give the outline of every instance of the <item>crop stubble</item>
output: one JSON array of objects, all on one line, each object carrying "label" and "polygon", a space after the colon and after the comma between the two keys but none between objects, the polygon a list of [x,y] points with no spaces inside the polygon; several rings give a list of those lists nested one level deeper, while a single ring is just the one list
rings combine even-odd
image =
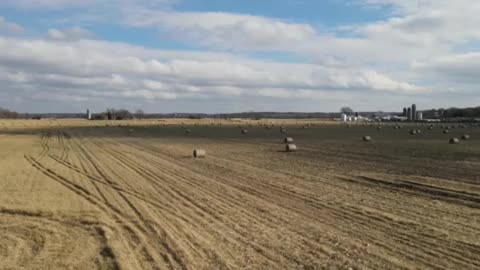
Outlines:
[{"label": "crop stubble", "polygon": [[[238,135],[238,129],[230,127],[192,127],[193,133],[187,136],[180,132],[180,126],[136,128],[134,133],[127,136],[128,127],[89,128],[54,124],[45,127],[5,132],[0,141],[5,150],[0,161],[2,171],[0,209],[0,268],[13,269],[21,268],[140,269],[480,269],[480,183],[477,177],[480,163],[478,143],[472,139],[470,150],[455,150],[440,159],[434,152],[447,150],[448,145],[436,148],[428,140],[418,142],[397,133],[375,135],[373,144],[363,145],[359,135],[367,128],[319,127],[304,130],[291,126],[300,149],[298,153],[284,153],[279,131],[250,128],[248,137]],[[207,159],[198,160],[188,157],[197,145],[208,150]],[[322,128],[328,132],[351,133],[355,135],[338,138],[325,134]],[[441,135],[432,134],[431,138],[439,144]],[[388,144],[398,144],[395,151],[388,151]],[[444,166],[454,159],[454,168]]]}]

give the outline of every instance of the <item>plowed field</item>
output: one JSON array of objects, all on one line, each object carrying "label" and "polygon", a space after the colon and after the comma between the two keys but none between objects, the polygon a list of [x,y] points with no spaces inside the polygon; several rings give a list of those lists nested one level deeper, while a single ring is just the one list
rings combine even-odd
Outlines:
[{"label": "plowed field", "polygon": [[[307,127],[293,123],[287,125],[287,133],[294,138],[299,151],[286,154],[278,126],[271,128],[241,124],[249,132],[242,135],[237,123],[214,125],[192,121],[186,123],[146,121],[112,123],[77,121],[3,121],[0,126],[0,269],[480,269],[480,127],[458,126],[445,135],[438,125],[432,130],[419,126],[423,133],[412,137],[407,126],[400,130],[384,125],[382,129],[370,126],[355,125],[350,128],[337,124],[319,124]],[[450,137],[459,137],[466,132],[472,139],[453,146],[447,142]],[[206,149],[208,155],[203,159],[191,158],[194,148]],[[362,142],[362,135],[372,135],[372,143]]]}]

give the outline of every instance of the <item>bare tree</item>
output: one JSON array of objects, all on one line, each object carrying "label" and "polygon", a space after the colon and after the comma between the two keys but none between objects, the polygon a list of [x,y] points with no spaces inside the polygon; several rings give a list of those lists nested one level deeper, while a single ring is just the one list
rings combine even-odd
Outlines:
[{"label": "bare tree", "polygon": [[342,107],[340,110],[341,113],[350,114],[352,114],[354,112],[353,109],[352,109],[349,107]]}]

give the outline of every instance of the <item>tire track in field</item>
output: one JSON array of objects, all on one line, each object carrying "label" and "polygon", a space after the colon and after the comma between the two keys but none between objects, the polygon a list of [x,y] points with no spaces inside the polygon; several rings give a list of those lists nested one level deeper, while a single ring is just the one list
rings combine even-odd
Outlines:
[{"label": "tire track in field", "polygon": [[[178,180],[182,179],[184,174],[180,175],[179,176],[179,172],[178,174],[174,174],[174,178],[177,180]],[[168,164],[163,164],[166,166],[162,166],[158,165],[155,167],[163,167],[163,169],[173,166],[171,164],[167,165]],[[251,191],[253,190],[244,190],[242,191],[246,191],[250,193],[255,193]],[[162,172],[162,174],[168,174],[168,172]],[[148,158],[151,160],[152,160],[152,158]],[[138,157],[136,158],[140,158],[142,157]],[[262,194],[260,195],[264,195],[266,194]],[[215,194],[212,195],[215,196]],[[269,221],[270,223],[272,222],[270,221]],[[129,152],[131,152],[130,150]],[[174,165],[173,167],[175,167]]]},{"label": "tire track in field", "polygon": [[[260,198],[267,198],[269,197],[269,193],[264,193],[257,190],[259,189],[252,188],[247,185],[244,186],[239,188],[242,191],[251,194],[253,194]],[[292,206],[285,205],[284,207],[296,213],[322,222],[325,223],[325,219],[317,219],[319,218],[311,215],[306,215],[302,211],[298,211],[298,209],[294,208],[290,207]],[[382,243],[377,241],[374,239],[369,239],[369,242],[374,243],[379,246],[383,246],[386,250],[391,250],[393,254],[394,251],[387,246],[386,246]],[[282,199],[285,196],[279,196],[279,197],[271,199],[271,202],[274,203]],[[333,223],[331,225],[333,229],[333,227],[337,227],[337,231],[339,229],[338,226]],[[239,173],[235,172],[237,173],[227,173],[230,175],[236,175]],[[288,196],[289,194],[282,190],[283,194]],[[347,230],[344,230],[344,232],[349,232],[351,229]],[[243,179],[238,182],[243,182],[245,183],[244,179]],[[351,220],[345,218],[346,222],[347,221]]]},{"label": "tire track in field", "polygon": [[[162,210],[167,210],[168,213],[172,216],[180,219],[184,221],[183,222],[189,223],[193,225],[198,223],[203,222],[202,219],[191,221],[192,220],[187,220],[182,216],[177,214],[182,212],[184,211],[180,211],[168,210],[168,208],[175,209],[175,206],[173,205],[172,204],[170,208],[168,203],[164,206],[160,208],[162,208]],[[219,258],[216,257],[215,254],[211,254],[210,252],[209,256],[214,258],[217,262]],[[157,207],[160,205],[157,203],[153,203],[152,201],[148,201],[150,204],[155,206]],[[143,198],[138,198],[145,201],[147,201],[147,200]],[[208,226],[207,226],[203,229],[208,229]],[[198,230],[201,230],[203,228],[198,228]],[[197,247],[199,247],[199,244],[196,244]],[[160,195],[156,197],[160,197],[162,195]],[[123,163],[122,166],[125,166]],[[227,268],[230,268],[228,267],[224,266]],[[128,165],[130,166],[131,165],[127,164]]]},{"label": "tire track in field", "polygon": [[[182,260],[175,251],[175,247],[170,246],[174,245],[166,233],[159,228],[155,228],[151,226],[150,222],[138,208],[133,201],[121,192],[116,192],[115,195],[120,197],[125,204],[133,211],[136,216],[135,220],[141,221],[138,227],[142,232],[150,238],[152,238],[157,241],[150,241],[150,243],[156,243],[160,245],[160,254],[164,260],[168,262],[171,268],[186,269],[186,267],[182,261]],[[84,159],[96,172],[103,179],[111,186],[116,185],[105,173],[101,167],[96,163],[101,164],[99,160],[95,160],[93,156],[90,154],[89,150],[80,143],[75,140],[75,144]],[[106,199],[105,198],[105,203],[109,205],[110,208],[120,211]],[[93,180],[92,182],[98,189],[101,193],[100,187]]]},{"label": "tire track in field", "polygon": [[129,258],[135,260],[137,265],[143,269],[162,269],[160,268],[175,269],[171,265],[165,264],[169,262],[159,261],[155,261],[151,253],[155,253],[146,246],[144,244],[146,240],[144,235],[142,235],[141,231],[136,224],[129,221],[128,217],[124,217],[119,209],[113,209],[99,198],[83,187],[54,172],[53,170],[44,166],[34,158],[26,155],[25,158],[31,165],[50,178],[54,180],[84,199],[94,205],[105,213],[115,221],[116,227],[120,232],[116,232],[123,237],[125,237],[129,245],[129,248],[135,256]]},{"label": "tire track in field", "polygon": [[[180,190],[175,187],[175,184],[171,185],[169,183],[169,190],[166,195],[173,197],[176,202],[182,202],[187,203],[186,207],[193,207],[205,214],[200,214],[204,219],[206,214],[213,215],[213,219],[209,222],[215,221],[214,222],[220,225],[222,224],[220,216],[214,214],[211,210],[206,207],[198,205],[198,203],[190,198],[185,196],[183,193],[187,191],[186,189]],[[151,173],[149,169],[144,167],[142,164],[138,164],[135,160],[130,159],[126,159],[124,154],[120,153],[111,153],[112,149],[105,150],[113,157],[117,158],[122,166],[129,166],[141,176],[145,178],[153,181],[158,189],[165,189],[165,187],[160,185],[154,181],[158,179],[157,175],[163,175],[159,174]],[[265,256],[264,251],[259,247],[248,242],[243,240],[243,238],[239,237],[235,240],[241,241],[240,245],[247,246],[251,246],[253,250],[255,250],[260,253],[261,256]],[[265,258],[270,261],[277,261],[277,259],[272,256],[266,256]],[[245,234],[242,232],[236,232],[243,236]],[[179,209],[180,213],[185,210]],[[166,180],[162,176],[161,180]],[[208,227],[208,223],[205,228],[206,230]],[[162,184],[166,184],[164,181]]]},{"label": "tire track in field", "polygon": [[[177,183],[181,180],[186,183],[191,185],[186,177],[186,175],[178,173],[173,173],[170,171],[164,171],[168,167],[172,165],[167,163],[163,164],[159,164],[154,167],[163,169],[158,172],[153,173],[153,175],[162,175],[166,176],[171,175],[170,178]],[[192,188],[197,191],[194,192],[197,193],[202,190],[202,189],[197,186],[188,186],[179,190],[185,192]],[[152,169],[141,167],[143,164],[135,164],[135,166],[139,166],[142,168],[142,171],[148,171]],[[142,159],[141,157],[136,157],[132,159],[128,159],[125,163],[133,162],[133,160]],[[229,203],[231,208],[234,204],[238,209],[238,201],[233,201],[235,202]],[[257,223],[256,217],[253,215],[248,215],[252,217],[251,219],[253,223]],[[217,197],[216,200],[218,200],[218,194],[209,194],[208,196],[213,198]],[[212,211],[207,208],[209,207],[202,207],[203,211],[209,212]],[[145,163],[144,160],[142,160],[142,163]],[[218,208],[218,204],[217,206],[214,208]],[[246,210],[244,213],[248,213]],[[223,219],[222,222],[226,222]],[[272,224],[274,223],[269,222]],[[114,147],[117,148],[119,147]],[[195,203],[197,202],[192,202]],[[246,218],[249,219],[251,218]],[[297,258],[292,258],[295,259]]]},{"label": "tire track in field", "polygon": [[[456,244],[464,247],[448,248],[446,249],[450,252],[453,254],[442,254],[442,251],[438,251],[442,255],[449,256],[458,260],[461,262],[463,261],[462,254],[465,255],[464,253],[460,253],[457,257],[456,255],[459,251],[472,250],[471,254],[476,254],[479,247],[475,245],[472,245],[461,242],[457,242]],[[427,235],[421,239],[425,241],[425,244],[421,244],[425,253],[433,256],[432,252],[430,252],[432,245],[435,246],[437,239],[444,239],[441,237],[436,237],[433,235]],[[364,216],[366,212],[362,212],[358,209],[350,213],[346,213],[346,217],[350,216],[355,217],[356,221],[362,220],[362,216]],[[394,238],[398,238],[400,242],[408,245],[414,247],[419,248],[408,241],[412,238],[408,235],[404,235],[406,236],[400,238],[401,235],[395,234]],[[403,225],[402,231],[411,231],[410,226],[419,226],[415,223],[409,222],[404,227]],[[373,220],[377,219],[377,215],[371,215],[367,216],[368,220]],[[394,223],[390,225],[385,227],[385,232],[388,232],[389,228],[398,225]],[[246,171],[250,172],[255,170],[255,168],[249,167],[241,171]],[[356,209],[356,207],[350,204],[349,208],[345,209],[346,211],[350,211],[350,209]],[[468,263],[475,262],[475,255],[473,255]],[[216,160],[216,165],[222,162],[221,160]],[[369,226],[368,222],[365,222],[365,229]],[[443,245],[448,247],[448,241]],[[354,215],[355,212],[359,212],[357,216]],[[338,210],[332,209],[332,211],[338,212]],[[233,166],[234,169],[240,166]],[[294,194],[290,194],[290,196],[294,196]],[[315,203],[312,200],[311,203]],[[382,226],[377,226],[377,228]],[[441,243],[440,246],[443,246]],[[313,200],[316,198],[312,198]]]},{"label": "tire track in field", "polygon": [[[268,194],[263,193],[259,193],[254,189],[245,189],[239,188],[240,191],[246,193],[257,195],[256,198],[268,197]],[[175,179],[181,179],[183,178],[183,174],[175,173],[174,174]],[[164,166],[163,165],[164,169],[168,167],[176,167],[175,165],[169,164],[168,166]],[[267,223],[271,223],[275,224],[279,221],[267,221]],[[227,173],[227,175],[236,175],[236,173]],[[289,209],[294,211],[292,212],[297,212],[299,211],[295,209]],[[163,174],[167,173],[165,172],[161,173]],[[299,232],[300,235],[303,233]],[[274,203],[275,201],[273,200],[272,202]],[[156,167],[160,167],[162,166],[158,166]],[[277,218],[279,217],[275,217],[273,218]],[[175,171],[175,170],[176,169],[172,170]],[[212,195],[215,196],[215,194]],[[338,249],[338,247],[335,248]],[[379,259],[380,261],[382,260],[380,259]],[[286,209],[288,208],[287,206]]]},{"label": "tire track in field", "polygon": [[[426,243],[424,246],[426,254],[430,253],[429,251],[431,243]],[[412,245],[407,241],[410,239],[410,236],[406,236],[404,237],[403,238],[403,242],[408,245]],[[250,171],[255,170],[255,168],[248,168],[241,171]],[[474,246],[466,246],[465,248],[470,248],[468,249],[474,248],[478,248]],[[375,216],[371,216],[367,218],[370,220],[371,218],[372,220],[377,217]],[[221,163],[221,160],[215,160],[216,164]],[[455,252],[454,254],[459,251],[454,249],[449,251]],[[386,231],[390,228],[389,226],[385,226],[385,231]],[[358,219],[362,218],[362,216],[360,215],[355,217]],[[231,164],[227,164],[231,167],[237,168],[237,166],[231,166]],[[353,213],[351,213],[346,212],[346,216],[347,216]],[[368,226],[368,222],[366,222],[364,226]],[[291,196],[294,194],[284,194],[287,195]],[[409,229],[408,227],[404,227],[405,230]],[[332,211],[337,211],[339,210],[332,209]],[[244,182],[248,179],[245,179],[245,181],[238,181],[240,182]],[[430,240],[428,237],[425,239]],[[392,224],[390,225],[394,225],[396,224]],[[443,255],[447,255],[449,254],[445,254]],[[233,173],[236,175],[238,174]],[[474,252],[471,253],[475,254]],[[239,173],[241,172],[236,172]]]},{"label": "tire track in field", "polygon": [[[306,167],[302,166],[301,178],[307,180],[311,182],[316,182],[321,181],[323,185],[328,185],[333,186],[340,187],[344,189],[351,189],[351,187],[346,186],[342,183],[337,183],[330,181],[326,181],[322,179],[315,175],[305,173]],[[297,173],[293,173],[283,167],[277,167],[273,169],[270,168],[269,170],[273,170],[289,176],[293,178],[301,177]],[[239,159],[235,156],[228,156],[227,159],[230,160],[235,159],[235,161],[242,163],[249,163],[250,165],[255,164],[258,159],[252,159],[246,158],[242,155],[242,159]],[[384,201],[390,201],[393,199],[391,197],[383,196],[381,190],[377,188],[373,185],[368,186],[375,189],[375,191],[380,191],[380,193],[376,192],[374,197],[380,199]],[[268,159],[272,161],[268,164],[276,164],[286,160],[276,157],[278,156],[272,156]],[[428,210],[425,207],[423,212],[412,209],[417,213],[421,213],[422,216],[429,215],[431,216]],[[448,221],[452,224],[459,225],[455,220],[459,216],[457,215]],[[358,177],[350,177],[353,179],[346,182],[354,183]],[[298,181],[293,185],[298,186],[300,185],[305,181]],[[347,174],[343,177],[338,178],[336,174],[330,176],[340,179],[344,179],[347,175]],[[464,219],[468,219],[472,218],[466,214],[462,216]],[[236,150],[239,149],[242,149],[237,146],[230,146]],[[309,162],[302,159],[302,165]],[[366,190],[365,193],[373,194],[372,191]],[[304,186],[307,190],[312,187]],[[397,192],[397,190],[392,190],[392,192]],[[412,193],[408,193],[407,195],[412,195]],[[420,204],[420,206],[416,205],[416,207],[422,207]],[[437,211],[442,211],[441,209],[437,209]],[[451,212],[444,212],[450,214],[451,216]],[[379,206],[387,205],[388,204],[383,204]],[[347,173],[353,175],[355,173]],[[474,228],[477,230],[479,228]],[[338,189],[335,191],[338,192]],[[248,161],[252,160],[252,162]]]}]

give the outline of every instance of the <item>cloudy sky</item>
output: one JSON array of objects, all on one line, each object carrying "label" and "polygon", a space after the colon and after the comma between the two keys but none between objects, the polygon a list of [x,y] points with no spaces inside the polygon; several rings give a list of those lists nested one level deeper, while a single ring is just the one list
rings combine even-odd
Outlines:
[{"label": "cloudy sky", "polygon": [[462,0],[155,0],[0,0],[0,106],[23,112],[78,112],[90,108],[97,112],[108,107],[121,107],[133,110],[140,108],[147,112],[208,112],[275,111],[338,111],[341,106],[350,106],[356,110],[371,110],[400,111],[401,107],[414,103],[420,108],[480,106],[480,1]]}]

